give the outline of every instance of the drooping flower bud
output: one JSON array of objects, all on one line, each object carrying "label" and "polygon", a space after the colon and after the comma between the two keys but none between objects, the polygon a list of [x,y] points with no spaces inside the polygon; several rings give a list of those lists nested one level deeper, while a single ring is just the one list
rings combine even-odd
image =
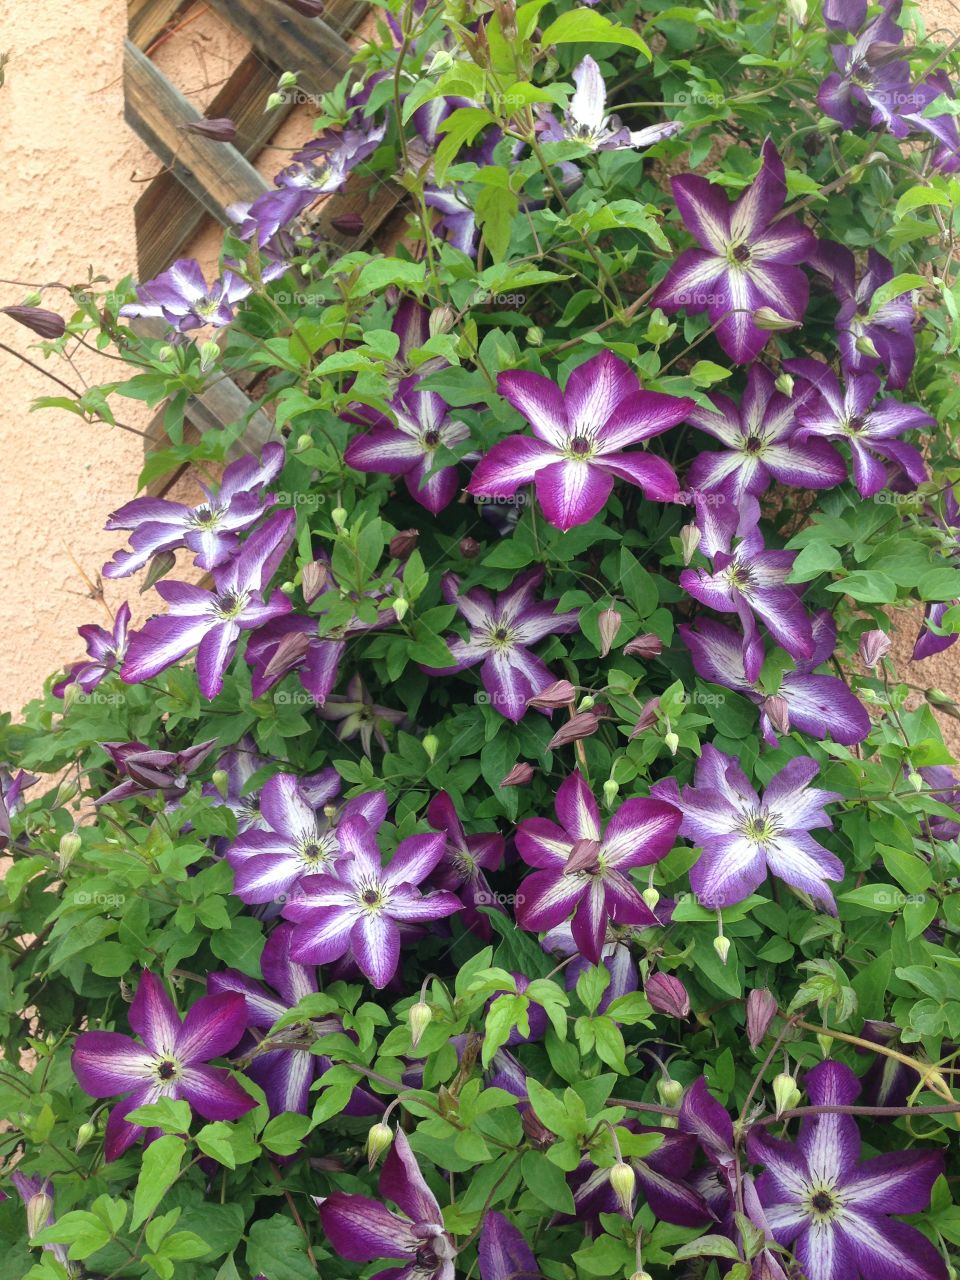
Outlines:
[{"label": "drooping flower bud", "polygon": [[536,1149],[544,1149],[554,1144],[556,1137],[539,1119],[531,1107],[527,1107],[523,1111],[521,1117],[521,1125],[524,1133]]},{"label": "drooping flower bud", "polygon": [[0,313],[5,314],[17,323],[27,328],[44,339],[55,340],[63,336],[66,330],[66,323],[59,315],[47,309],[37,307],[12,305],[0,308]]},{"label": "drooping flower bud", "polygon": [[27,1232],[28,1239],[32,1240],[46,1227],[53,1208],[53,1202],[52,1197],[48,1192],[49,1183],[44,1183],[41,1190],[29,1196],[25,1204]]},{"label": "drooping flower bud", "polygon": [[363,231],[364,225],[362,217],[356,213],[344,213],[331,218],[331,226],[340,233],[346,236],[357,236]]},{"label": "drooping flower bud", "polygon": [[222,798],[227,798],[229,787],[229,776],[225,769],[216,769],[213,773],[211,779],[214,786]]},{"label": "drooping flower bud", "polygon": [[200,359],[200,372],[205,373],[215,367],[221,354],[221,349],[218,343],[211,340],[201,342],[199,349]]},{"label": "drooping flower bud", "polygon": [[774,1079],[772,1087],[775,1103],[775,1113],[778,1118],[786,1111],[796,1107],[800,1100],[801,1096],[796,1080],[793,1076],[785,1072],[781,1072]]},{"label": "drooping flower bud", "polygon": [[421,744],[431,763],[435,760],[439,745],[439,739],[435,734],[429,733],[423,737]]},{"label": "drooping flower bud", "polygon": [[620,790],[619,785],[614,779],[608,778],[603,785],[603,796],[605,805],[609,810],[613,807]]},{"label": "drooping flower bud", "polygon": [[527,705],[536,708],[545,708],[551,710],[570,705],[574,701],[576,694],[575,688],[569,680],[561,679],[550,684],[529,699]]},{"label": "drooping flower bud", "polygon": [[330,573],[328,565],[323,561],[310,561],[301,568],[301,586],[305,601],[309,604],[324,592],[330,579]]},{"label": "drooping flower bud", "polygon": [[407,559],[417,547],[419,536],[419,530],[414,528],[398,531],[391,539],[388,545],[389,554],[393,559],[403,560]]},{"label": "drooping flower bud", "polygon": [[816,1038],[824,1059],[828,1058],[833,1049],[833,1037],[823,1033],[817,1033]]},{"label": "drooping flower bud", "polygon": [[701,532],[693,522],[682,528],[679,535],[684,564],[688,566],[701,540]]},{"label": "drooping flower bud", "polygon": [[535,347],[541,346],[544,340],[544,330],[538,326],[532,326],[525,332],[525,338],[527,345]]},{"label": "drooping flower bud", "polygon": [[379,1160],[391,1147],[394,1139],[393,1131],[389,1126],[381,1121],[371,1126],[368,1132],[366,1143],[366,1152],[369,1170],[373,1169]]},{"label": "drooping flower bud", "polygon": [[60,838],[58,852],[59,870],[64,872],[81,848],[81,837],[75,830],[66,833]]},{"label": "drooping flower bud", "polygon": [[533,766],[526,762],[518,762],[500,782],[500,787],[523,786],[530,784],[535,772]]},{"label": "drooping flower bud", "polygon": [[234,121],[226,117],[207,119],[199,119],[182,126],[183,131],[198,135],[218,143],[232,143],[236,140],[238,131]]},{"label": "drooping flower bud", "polygon": [[684,1087],[680,1082],[668,1076],[662,1076],[657,1079],[656,1087],[659,1098],[664,1106],[675,1107],[679,1105],[683,1097]]},{"label": "drooping flower bud", "polygon": [[639,718],[629,736],[631,740],[637,737],[656,723],[656,712],[660,704],[659,696],[650,699],[644,704]]},{"label": "drooping flower bud", "polygon": [[265,104],[264,111],[266,113],[286,104],[286,98],[284,93],[275,91],[269,94]]},{"label": "drooping flower bud", "polygon": [[75,779],[70,778],[62,780],[55,795],[53,807],[56,808],[64,806],[77,796],[79,792],[79,786]]},{"label": "drooping flower bud", "polygon": [[466,559],[472,559],[477,557],[482,549],[481,544],[474,538],[467,536],[460,540],[459,548],[461,555]]},{"label": "drooping flower bud", "polygon": [[880,354],[874,343],[867,335],[864,334],[857,338],[854,345],[857,351],[861,354],[873,359],[881,359]]},{"label": "drooping flower bud", "polygon": [[801,321],[791,319],[766,306],[762,306],[753,312],[752,318],[755,326],[759,329],[773,332],[789,330],[800,326]]},{"label": "drooping flower bud", "polygon": [[600,612],[598,619],[598,626],[600,642],[600,657],[607,657],[615,641],[622,622],[622,615],[612,606]]},{"label": "drooping flower bud", "polygon": [[297,87],[298,81],[298,77],[297,73],[290,71],[284,71],[281,75],[278,81],[278,88],[282,90]]},{"label": "drooping flower bud", "polygon": [[92,1139],[95,1134],[95,1127],[92,1122],[86,1121],[79,1126],[75,1143],[74,1148],[75,1153],[79,1153],[82,1148]]},{"label": "drooping flower bud", "polygon": [[748,996],[746,1006],[746,1023],[748,1040],[752,1048],[756,1049],[764,1039],[777,1010],[777,1000],[768,989],[753,989]]},{"label": "drooping flower bud", "polygon": [[624,655],[649,660],[661,655],[663,648],[663,644],[659,637],[651,633],[645,633],[631,639],[623,648]]},{"label": "drooping flower bud", "polygon": [[410,1031],[411,1045],[413,1049],[417,1048],[433,1016],[429,1005],[421,999],[410,1008],[408,1015],[408,1023]]},{"label": "drooping flower bud", "polygon": [[636,1175],[631,1165],[621,1160],[612,1166],[609,1173],[609,1180],[616,1197],[621,1212],[630,1219],[633,1215],[633,1207],[636,1184]]},{"label": "drooping flower bud", "polygon": [[690,1013],[690,1003],[689,996],[682,982],[674,976],[657,971],[648,979],[644,987],[644,995],[654,1010],[681,1019],[686,1019]]},{"label": "drooping flower bud", "polygon": [[159,552],[152,556],[149,562],[147,572],[138,593],[143,594],[153,586],[176,566],[176,558],[174,552],[168,550]]},{"label": "drooping flower bud", "polygon": [[428,332],[431,337],[436,337],[448,333],[453,329],[456,322],[456,314],[453,308],[445,302],[432,310],[428,320]]},{"label": "drooping flower bud", "polygon": [[932,705],[937,707],[941,712],[955,719],[960,719],[960,706],[941,690],[934,688],[929,688],[924,691],[926,700]]},{"label": "drooping flower bud", "polygon": [[650,885],[643,890],[641,895],[648,908],[653,912],[656,908],[660,900],[661,896],[658,890],[654,886]]},{"label": "drooping flower bud", "polygon": [[597,732],[600,722],[595,712],[591,711],[584,711],[573,716],[555,733],[548,743],[548,749],[553,750],[557,748],[585,738]]},{"label": "drooping flower bud", "polygon": [[409,601],[404,597],[397,597],[393,604],[393,610],[396,617],[397,621],[402,621],[409,609]]},{"label": "drooping flower bud", "polygon": [[723,935],[717,935],[713,941],[713,946],[716,953],[720,959],[722,964],[726,965],[731,945],[729,939]]},{"label": "drooping flower bud", "polygon": [[336,507],[331,512],[331,520],[335,527],[339,530],[343,528],[348,516],[348,512],[343,507]]},{"label": "drooping flower bud", "polygon": [[776,389],[789,398],[792,397],[794,386],[794,380],[790,374],[782,373],[775,379],[775,385]]},{"label": "drooping flower bud", "polygon": [[790,731],[789,703],[780,695],[771,695],[764,700],[763,709],[775,731],[784,734]]},{"label": "drooping flower bud", "polygon": [[671,755],[675,756],[680,743],[679,737],[674,730],[669,730],[664,736],[664,742],[670,752]]},{"label": "drooping flower bud", "polygon": [[922,777],[916,770],[911,770],[907,776],[908,780],[915,791],[920,792],[923,788],[924,783]]},{"label": "drooping flower bud", "polygon": [[881,630],[875,629],[863,633],[860,638],[859,645],[859,655],[864,665],[869,669],[874,669],[890,650],[891,642],[888,636]]},{"label": "drooping flower bud", "polygon": [[70,709],[77,700],[83,697],[83,692],[79,685],[75,683],[70,683],[65,689],[63,693],[64,712]]}]

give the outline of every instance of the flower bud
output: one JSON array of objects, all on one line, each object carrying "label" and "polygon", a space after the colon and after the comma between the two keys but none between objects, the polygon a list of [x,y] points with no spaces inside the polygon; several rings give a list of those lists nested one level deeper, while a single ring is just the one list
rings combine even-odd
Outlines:
[{"label": "flower bud", "polygon": [[391,538],[388,547],[389,554],[393,559],[403,560],[407,559],[417,547],[419,536],[419,530],[412,528],[399,531]]},{"label": "flower bud", "polygon": [[527,762],[518,762],[500,782],[500,787],[523,786],[528,785],[531,781],[535,772],[534,768]]},{"label": "flower bud", "polygon": [[674,731],[670,730],[664,736],[664,742],[671,754],[675,756],[680,742],[679,737]]},{"label": "flower bud", "polygon": [[301,568],[301,587],[306,602],[310,603],[323,593],[329,581],[330,575],[328,565],[323,561],[310,561]]},{"label": "flower bud", "polygon": [[440,744],[438,738],[435,734],[429,733],[422,739],[422,746],[425,752],[432,763],[435,759]]},{"label": "flower bud", "polygon": [[92,1139],[95,1134],[95,1126],[88,1121],[81,1124],[78,1129],[74,1149],[75,1153],[79,1153],[82,1148]]},{"label": "flower bud", "polygon": [[803,26],[807,18],[807,5],[806,0],[787,0],[787,11],[789,15],[798,26]]},{"label": "flower bud", "polygon": [[748,995],[746,1007],[746,1023],[748,1040],[752,1048],[756,1049],[764,1039],[777,1010],[777,999],[766,989],[754,989]]},{"label": "flower bud", "polygon": [[590,710],[577,713],[559,728],[547,744],[549,750],[553,750],[592,735],[597,732],[600,722],[598,716]]},{"label": "flower bud", "polygon": [[296,87],[298,83],[298,77],[296,73],[290,71],[286,71],[279,77],[278,86],[281,90]]},{"label": "flower bud", "polygon": [[212,119],[202,118],[182,126],[183,131],[198,135],[218,143],[232,143],[236,140],[238,131],[234,121],[226,117]]},{"label": "flower bud", "polygon": [[656,1087],[659,1098],[664,1106],[677,1107],[683,1098],[684,1090],[683,1085],[678,1081],[668,1076],[661,1076],[657,1081]]},{"label": "flower bud", "polygon": [[536,708],[545,708],[551,710],[571,705],[575,698],[575,688],[569,680],[561,679],[550,684],[529,699],[527,705]]},{"label": "flower bud", "polygon": [[794,380],[790,374],[782,373],[775,379],[775,388],[787,397],[792,397],[794,386]]},{"label": "flower bud", "polygon": [[79,792],[79,787],[77,783],[74,779],[64,779],[60,784],[56,793],[53,806],[55,808],[61,807],[65,805],[75,798]]},{"label": "flower bud", "polygon": [[621,1160],[612,1166],[609,1173],[609,1180],[616,1197],[620,1209],[627,1217],[632,1218],[633,1214],[633,1206],[636,1184],[636,1176],[632,1166]]},{"label": "flower bud", "polygon": [[285,580],[280,586],[280,591],[284,594],[290,596],[294,594],[296,589],[295,583],[290,580]]},{"label": "flower bud", "polygon": [[214,786],[222,798],[226,799],[229,789],[229,776],[226,770],[222,769],[217,769],[213,772],[211,780]]},{"label": "flower bud", "polygon": [[200,358],[200,371],[205,374],[216,365],[221,353],[220,345],[214,341],[205,341],[200,344],[199,350]]},{"label": "flower bud", "polygon": [[279,107],[285,105],[286,101],[285,95],[280,92],[272,92],[267,99],[264,110],[265,113],[274,110]]},{"label": "flower bud", "polygon": [[405,597],[397,597],[392,606],[396,618],[398,622],[403,620],[409,609],[409,603]]},{"label": "flower bud", "polygon": [[456,313],[449,304],[444,303],[431,311],[428,322],[428,330],[430,337],[435,337],[449,333],[453,329],[456,322]]},{"label": "flower bud", "polygon": [[653,886],[651,885],[642,891],[641,895],[645,903],[651,912],[655,911],[661,897],[660,892]]},{"label": "flower bud", "polygon": [[701,540],[701,533],[696,524],[692,523],[682,527],[679,536],[684,564],[688,566]]},{"label": "flower bud", "polygon": [[600,643],[600,657],[605,657],[609,654],[620,628],[622,621],[622,615],[614,607],[609,607],[601,612],[598,618],[598,624]]},{"label": "flower bud", "polygon": [[631,740],[637,737],[656,723],[656,712],[660,704],[659,696],[648,700],[641,709],[641,714],[629,736]]},{"label": "flower bud", "polygon": [[55,340],[63,336],[66,330],[66,323],[59,315],[47,309],[36,307],[15,305],[0,308],[0,313],[9,316],[12,320],[47,340]]},{"label": "flower bud", "polygon": [[412,1049],[416,1049],[433,1016],[429,1005],[421,1000],[410,1008],[408,1015],[408,1024],[410,1031]]},{"label": "flower bud", "polygon": [[645,633],[631,639],[623,648],[624,655],[649,660],[661,655],[663,648],[663,644],[659,637],[651,633]]},{"label": "flower bud", "polygon": [[631,1275],[630,1280],[653,1280],[649,1273],[644,1270],[638,1270]]},{"label": "flower bud", "polygon": [[335,527],[339,530],[343,528],[348,516],[348,512],[343,507],[336,507],[331,512],[331,520]]},{"label": "flower bud", "polygon": [[775,1077],[772,1086],[776,1109],[775,1113],[778,1118],[786,1111],[796,1107],[800,1100],[801,1096],[796,1080],[792,1075],[782,1072]]},{"label": "flower bud", "polygon": [[467,559],[473,559],[479,554],[482,549],[481,544],[475,539],[469,536],[461,539],[459,546],[460,554]]},{"label": "flower bud", "polygon": [[363,231],[364,225],[362,217],[356,213],[344,213],[331,218],[331,226],[342,235],[353,237],[357,236]]},{"label": "flower bud", "polygon": [[762,306],[753,312],[752,318],[755,327],[764,331],[776,332],[798,328],[802,322],[787,317],[767,306]]},{"label": "flower bud", "polygon": [[53,1208],[52,1196],[48,1192],[49,1183],[45,1181],[41,1190],[29,1196],[26,1202],[26,1222],[28,1239],[32,1240],[46,1227]]},{"label": "flower bud", "polygon": [[889,651],[891,647],[891,642],[889,638],[883,631],[878,629],[865,632],[861,635],[859,643],[859,655],[865,667],[873,670]]},{"label": "flower bud", "polygon": [[822,1033],[817,1033],[816,1038],[824,1060],[830,1055],[833,1045],[833,1037]]},{"label": "flower bud", "polygon": [[598,840],[587,838],[582,838],[575,841],[567,856],[564,870],[564,874],[572,874],[583,871],[590,872],[596,870],[601,845]]},{"label": "flower bud", "polygon": [[295,454],[303,453],[314,445],[313,437],[305,433],[299,436],[296,441],[293,450]]},{"label": "flower bud", "polygon": [[176,557],[174,552],[169,550],[156,553],[150,559],[146,574],[138,592],[143,594],[152,587],[175,567]]},{"label": "flower bud", "polygon": [[771,695],[764,700],[763,709],[775,731],[784,734],[790,732],[790,723],[789,706],[786,700],[780,695]]},{"label": "flower bud", "polygon": [[720,959],[722,964],[726,965],[731,945],[729,939],[723,935],[717,935],[713,941],[713,946],[716,953]]},{"label": "flower bud", "polygon": [[668,974],[657,972],[648,979],[644,988],[644,995],[654,1010],[681,1019],[686,1019],[690,1013],[690,1002],[688,993],[680,980]]},{"label": "flower bud", "polygon": [[911,770],[907,776],[912,787],[918,792],[923,789],[923,779],[921,775],[914,770]]},{"label": "flower bud", "polygon": [[59,868],[61,872],[65,871],[81,847],[81,836],[75,831],[65,833],[60,839],[58,852],[59,858]]},{"label": "flower bud", "polygon": [[861,354],[873,359],[881,359],[880,354],[874,343],[867,335],[862,335],[855,340],[855,349]]},{"label": "flower bud", "polygon": [[619,785],[614,779],[610,778],[603,783],[603,791],[604,803],[608,809],[613,807],[619,792]]},{"label": "flower bud", "polygon": [[394,1137],[392,1129],[386,1124],[381,1121],[371,1126],[368,1132],[366,1143],[366,1152],[369,1170],[373,1169],[382,1155],[386,1153],[392,1145]]},{"label": "flower bud", "polygon": [[538,326],[532,326],[526,330],[525,338],[527,345],[535,347],[541,346],[544,340],[544,330]]},{"label": "flower bud", "polygon": [[82,695],[82,691],[77,683],[71,683],[66,686],[63,695],[64,711],[69,710],[72,706]]},{"label": "flower bud", "polygon": [[532,1108],[528,1107],[521,1114],[521,1124],[523,1132],[535,1148],[543,1150],[554,1144],[556,1137],[538,1118]]}]

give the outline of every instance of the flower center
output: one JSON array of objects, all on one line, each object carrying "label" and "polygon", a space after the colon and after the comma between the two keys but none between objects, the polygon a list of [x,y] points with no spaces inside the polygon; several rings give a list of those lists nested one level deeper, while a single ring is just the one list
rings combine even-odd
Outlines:
[{"label": "flower center", "polygon": [[357,899],[359,905],[367,915],[376,915],[385,910],[388,900],[388,892],[385,885],[378,883],[371,883],[363,886],[358,890]]},{"label": "flower center", "polygon": [[775,840],[781,829],[780,825],[774,816],[762,811],[748,814],[743,823],[742,832],[747,839],[756,844],[766,844]]},{"label": "flower center", "polygon": [[441,442],[441,436],[438,429],[432,428],[425,433],[423,437],[423,442],[424,446],[430,449],[436,448]]},{"label": "flower center", "polygon": [[202,529],[215,529],[221,521],[222,513],[219,509],[213,508],[205,504],[195,508],[191,518],[191,523],[196,527]]},{"label": "flower center", "polygon": [[806,1198],[806,1209],[816,1222],[828,1222],[835,1219],[840,1215],[842,1208],[842,1202],[833,1187],[823,1184],[819,1184],[810,1188]]},{"label": "flower center", "polygon": [[855,415],[848,420],[847,425],[847,429],[849,433],[854,434],[859,432],[865,427],[865,420],[863,416]]},{"label": "flower center", "polygon": [[760,437],[752,436],[748,436],[744,442],[744,449],[747,453],[756,455],[762,452],[764,442]]},{"label": "flower center", "polygon": [[315,868],[328,862],[329,858],[329,850],[328,843],[318,835],[305,840],[300,846],[298,852],[300,860],[309,867]]},{"label": "flower center", "polygon": [[579,457],[583,457],[591,452],[591,442],[586,436],[578,435],[571,440],[570,446],[570,450],[573,455]]},{"label": "flower center", "polygon": [[215,603],[215,610],[219,617],[225,620],[232,620],[236,618],[243,612],[248,598],[246,593],[228,591],[219,596]]},{"label": "flower center", "polygon": [[501,624],[495,627],[489,634],[489,640],[492,646],[497,649],[503,651],[510,649],[512,642],[512,633],[509,627]]},{"label": "flower center", "polygon": [[751,252],[748,245],[742,243],[731,246],[729,253],[729,259],[732,263],[741,264],[745,264],[749,262],[751,257]]},{"label": "flower center", "polygon": [[172,1058],[164,1057],[155,1064],[155,1069],[158,1080],[162,1083],[168,1083],[178,1078],[180,1073],[179,1066]]}]

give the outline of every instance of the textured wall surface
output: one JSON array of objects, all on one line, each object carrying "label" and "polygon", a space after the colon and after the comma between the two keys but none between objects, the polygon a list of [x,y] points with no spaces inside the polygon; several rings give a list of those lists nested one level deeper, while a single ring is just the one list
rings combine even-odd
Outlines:
[{"label": "textured wall surface", "polygon": [[[158,164],[124,123],[121,58],[126,22],[125,0],[73,0],[68,12],[54,0],[0,0],[0,46],[11,54],[4,87],[0,89],[0,122],[8,168],[0,192],[0,225],[4,229],[0,276],[29,285],[86,280],[88,269],[113,281],[136,269],[133,204]],[[0,557],[4,578],[4,606],[0,613],[0,710],[16,710],[39,690],[46,676],[82,652],[75,630],[82,622],[105,622],[105,611],[89,597],[87,584],[120,543],[102,528],[107,513],[134,495],[143,452],[140,438],[104,426],[88,427],[63,411],[28,412],[33,397],[57,392],[52,383],[0,349],[4,394],[0,403],[0,444],[4,465],[0,473]],[[158,64],[201,110],[246,50],[244,44],[200,4],[188,13],[188,23],[154,53]],[[916,616],[900,615],[895,649],[907,680],[960,695],[960,645],[909,670],[908,657],[916,631]],[[287,122],[257,167],[270,175],[285,162],[288,148],[310,135],[305,112]],[[115,369],[108,360],[81,349],[71,373],[50,363],[50,369],[76,386],[108,380]],[[925,0],[921,7],[929,29],[948,44],[960,25],[953,0]],[[0,315],[0,342],[27,353],[32,336]],[[113,609],[129,594],[136,616],[147,612],[133,585],[106,583],[107,600]],[[206,267],[216,260],[218,234],[211,226],[198,236],[195,253]],[[16,283],[0,283],[0,304],[20,302],[25,289]],[[147,417],[135,402],[125,402],[124,421],[141,430]],[[944,722],[954,750],[960,753],[960,724]],[[50,290],[44,304],[63,311],[65,294]]]}]

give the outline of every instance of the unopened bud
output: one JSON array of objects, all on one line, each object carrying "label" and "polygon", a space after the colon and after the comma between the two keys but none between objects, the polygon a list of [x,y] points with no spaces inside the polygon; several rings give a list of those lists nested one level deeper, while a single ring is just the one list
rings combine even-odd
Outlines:
[{"label": "unopened bud", "polygon": [[670,752],[671,755],[676,755],[680,742],[679,737],[675,731],[671,730],[664,734],[664,742]]},{"label": "unopened bud", "polygon": [[891,642],[888,636],[881,630],[876,629],[865,632],[861,635],[859,643],[859,655],[864,665],[869,669],[874,669],[890,650]]},{"label": "unopened bud", "polygon": [[200,370],[205,373],[215,366],[221,354],[221,350],[217,342],[213,341],[205,341],[199,346],[200,362]]},{"label": "unopened bud", "polygon": [[586,711],[592,709],[595,705],[595,699],[590,695],[585,695],[581,700],[578,707],[578,711]]},{"label": "unopened bud", "polygon": [[280,586],[280,591],[284,594],[290,596],[294,594],[296,590],[296,587],[294,582],[290,580],[285,580]]},{"label": "unopened bud", "polygon": [[386,1153],[392,1145],[394,1137],[392,1129],[386,1124],[382,1122],[378,1122],[369,1129],[366,1142],[366,1152],[369,1170],[373,1169],[382,1155]]},{"label": "unopened bud", "polygon": [[690,1002],[688,993],[680,980],[671,975],[659,972],[652,975],[647,981],[644,987],[644,995],[654,1010],[681,1019],[687,1018],[690,1013]]},{"label": "unopened bud", "polygon": [[167,343],[158,348],[157,357],[163,364],[173,360],[175,353],[175,348]]},{"label": "unopened bud", "polygon": [[615,1193],[620,1210],[631,1219],[633,1215],[633,1206],[636,1184],[636,1176],[632,1166],[620,1160],[610,1168],[609,1179],[611,1186]]},{"label": "unopened bud", "polygon": [[570,681],[562,679],[550,684],[529,699],[527,705],[536,708],[545,708],[551,710],[570,705],[575,700],[575,689]]},{"label": "unopened bud", "polygon": [[435,761],[436,754],[440,744],[437,736],[429,732],[422,740],[422,746],[424,750],[431,762]]},{"label": "unopened bud", "polygon": [[792,397],[794,388],[794,380],[791,375],[782,372],[775,380],[775,388],[784,395],[788,397]]},{"label": "unopened bud", "polygon": [[659,696],[648,700],[641,710],[641,714],[629,736],[633,740],[656,723],[656,712],[660,704]]},{"label": "unopened bud", "polygon": [[226,799],[229,789],[229,776],[226,770],[222,769],[217,769],[213,772],[211,780],[214,786],[222,798]]},{"label": "unopened bud", "polygon": [[716,953],[720,959],[722,964],[726,965],[731,945],[729,939],[723,935],[717,935],[713,941],[713,946]]},{"label": "unopened bud", "polygon": [[544,330],[538,326],[532,326],[526,330],[525,338],[527,345],[535,347],[541,346],[544,340]]},{"label": "unopened bud", "polygon": [[0,313],[9,316],[12,320],[47,340],[55,340],[63,336],[66,330],[66,323],[59,315],[47,309],[36,307],[15,305],[0,308]]},{"label": "unopened bud", "polygon": [[343,528],[348,516],[348,512],[343,507],[336,507],[331,512],[331,520],[335,527],[339,530]]},{"label": "unopened bud", "polygon": [[59,867],[61,872],[65,870],[81,848],[81,836],[75,831],[64,833],[59,842]]},{"label": "unopened bud", "polygon": [[612,778],[606,780],[603,785],[603,794],[604,802],[607,808],[612,808],[619,793],[619,784]]},{"label": "unopened bud", "polygon": [[282,73],[278,81],[278,86],[281,90],[284,89],[296,87],[298,83],[298,77],[296,73],[289,71]]},{"label": "unopened bud", "polygon": [[684,1091],[683,1085],[678,1081],[669,1077],[661,1076],[657,1081],[656,1087],[658,1095],[663,1105],[673,1107],[678,1106],[682,1099]]},{"label": "unopened bud", "polygon": [[535,772],[534,768],[528,762],[518,762],[500,782],[500,787],[525,786],[531,782]]},{"label": "unopened bud", "polygon": [[183,131],[201,136],[215,142],[222,143],[231,143],[235,141],[238,133],[237,127],[234,121],[225,117],[209,119],[204,118],[194,121],[182,126]]},{"label": "unopened bud", "polygon": [[776,332],[798,328],[802,322],[787,317],[767,306],[762,306],[753,312],[752,319],[755,327],[764,331]]},{"label": "unopened bud", "polygon": [[756,1049],[764,1039],[777,1010],[777,1001],[770,991],[765,989],[755,989],[748,994],[746,1009],[746,1023],[748,1040],[752,1048]]},{"label": "unopened bud", "polygon": [[408,1015],[408,1023],[412,1048],[416,1049],[421,1039],[432,1019],[432,1012],[428,1004],[421,1000],[410,1008]]},{"label": "unopened bud", "polygon": [[264,110],[265,113],[276,109],[281,106],[285,105],[286,101],[285,94],[280,92],[272,92],[267,98]]},{"label": "unopened bud", "polygon": [[644,1270],[634,1271],[629,1280],[653,1280],[649,1273]]},{"label": "unopened bud", "polygon": [[78,783],[73,779],[64,779],[60,784],[56,793],[53,807],[57,808],[65,805],[75,798],[79,791]]},{"label": "unopened bud", "polygon": [[298,437],[293,450],[295,454],[303,453],[314,445],[313,437],[305,433]]},{"label": "unopened bud", "polygon": [[922,776],[914,770],[911,770],[907,776],[912,787],[918,792],[922,790],[924,785]]},{"label": "unopened bud", "polygon": [[357,236],[363,231],[364,225],[362,217],[356,213],[345,213],[331,218],[331,226],[342,235],[353,237]]},{"label": "unopened bud", "polygon": [[79,684],[71,683],[66,686],[63,695],[64,711],[68,711],[82,694]]},{"label": "unopened bud", "polygon": [[780,695],[772,695],[764,700],[763,709],[775,731],[779,733],[787,733],[790,729],[789,703]]},{"label": "unopened bud", "polygon": [[75,1153],[79,1153],[82,1148],[92,1139],[95,1134],[95,1126],[88,1121],[81,1124],[78,1129],[74,1149]]},{"label": "unopened bud", "polygon": [[861,354],[873,359],[880,359],[880,353],[871,339],[866,335],[862,335],[855,340],[855,349]]},{"label": "unopened bud", "polygon": [[701,540],[701,533],[695,524],[691,523],[682,528],[679,536],[684,564],[688,566]]},{"label": "unopened bud", "polygon": [[827,1059],[832,1051],[833,1043],[833,1037],[823,1033],[817,1033],[816,1038],[823,1058]]},{"label": "unopened bud", "polygon": [[398,622],[402,621],[409,609],[409,601],[404,597],[397,597],[392,604],[393,611]]},{"label": "unopened bud", "polygon": [[650,912],[654,912],[660,900],[661,896],[659,892],[652,884],[642,891],[641,895]]},{"label": "unopened bud", "polygon": [[795,1108],[800,1101],[801,1096],[796,1080],[792,1075],[783,1072],[777,1075],[774,1080],[772,1086],[775,1104],[775,1113],[778,1118],[786,1111]]},{"label": "unopened bud", "polygon": [[570,718],[553,736],[547,744],[549,750],[553,750],[592,735],[597,732],[600,722],[598,716],[592,711],[588,710],[579,713]]},{"label": "unopened bud", "polygon": [[454,327],[456,320],[456,314],[449,304],[444,303],[431,311],[428,322],[428,329],[430,337],[434,337],[449,333]]},{"label": "unopened bud", "polygon": [[52,1196],[48,1192],[49,1183],[44,1183],[41,1190],[29,1196],[26,1202],[26,1222],[28,1239],[32,1240],[46,1227],[53,1208]]},{"label": "unopened bud", "polygon": [[479,554],[482,549],[481,544],[475,539],[469,536],[461,539],[459,546],[460,554],[467,559],[473,559]]},{"label": "unopened bud", "polygon": [[598,626],[600,642],[600,657],[607,657],[615,641],[622,622],[622,616],[615,608],[611,607],[602,611],[598,618]]},{"label": "unopened bud", "polygon": [[649,660],[661,655],[663,648],[663,644],[659,637],[651,633],[645,633],[631,639],[623,648],[624,655]]},{"label": "unopened bud", "polygon": [[807,16],[807,7],[806,0],[787,0],[787,11],[789,15],[798,26],[804,26]]},{"label": "unopened bud", "polygon": [[388,547],[389,554],[393,559],[403,560],[407,559],[417,547],[419,536],[419,530],[412,528],[399,531],[391,538]]},{"label": "unopened bud", "polygon": [[310,561],[301,568],[301,587],[306,602],[310,603],[323,593],[326,588],[330,578],[329,568],[325,561]]}]

